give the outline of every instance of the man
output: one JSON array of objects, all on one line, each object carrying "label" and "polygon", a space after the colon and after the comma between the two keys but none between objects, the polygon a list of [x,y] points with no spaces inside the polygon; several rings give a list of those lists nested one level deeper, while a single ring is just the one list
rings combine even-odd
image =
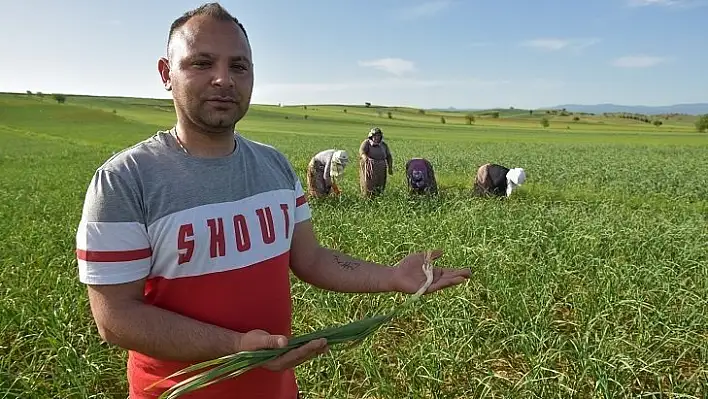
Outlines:
[{"label": "man", "polygon": [[476,195],[481,196],[509,197],[516,188],[525,182],[526,176],[525,172],[523,168],[516,168],[510,169],[501,165],[491,163],[487,163],[479,167],[474,182],[474,191]]},{"label": "man", "polygon": [[[236,123],[248,112],[253,86],[252,51],[242,25],[217,4],[204,5],[177,19],[170,29],[167,57],[159,59],[158,70],[166,89],[172,92],[177,118],[176,125],[114,155],[97,169],[89,185],[76,238],[80,281],[87,284],[90,306],[102,339],[129,350],[128,377],[131,398],[154,398],[184,376],[145,391],[147,386],[191,364],[241,351],[283,347],[291,333],[291,306],[289,270],[304,281],[320,288],[342,292],[415,292],[425,279],[421,270],[422,254],[411,254],[392,268],[360,260],[320,246],[316,239],[302,185],[285,156],[270,146],[251,141],[234,132]],[[324,340],[316,340],[242,376],[215,384],[192,394],[191,398],[248,398],[295,399],[298,395],[293,368],[328,349]],[[469,274],[469,270],[437,269],[430,292],[461,283]]]},{"label": "man", "polygon": [[308,194],[312,197],[325,197],[332,193],[339,195],[340,191],[336,183],[335,179],[341,175],[348,164],[349,161],[347,152],[343,150],[329,149],[318,152],[310,161],[307,170],[307,176]]}]

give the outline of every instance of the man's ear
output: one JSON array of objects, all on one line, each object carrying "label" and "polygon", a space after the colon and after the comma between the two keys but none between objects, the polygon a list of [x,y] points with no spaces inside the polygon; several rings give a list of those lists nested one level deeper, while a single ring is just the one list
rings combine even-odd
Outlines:
[{"label": "man's ear", "polygon": [[171,85],[170,70],[169,60],[165,57],[161,57],[158,62],[158,71],[162,80],[164,86],[167,91],[171,91],[172,89]]}]

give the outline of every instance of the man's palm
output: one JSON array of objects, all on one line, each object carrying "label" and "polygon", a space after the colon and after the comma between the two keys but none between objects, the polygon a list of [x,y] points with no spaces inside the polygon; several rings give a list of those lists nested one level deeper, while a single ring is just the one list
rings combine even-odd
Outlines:
[{"label": "man's palm", "polygon": [[[393,277],[394,290],[412,294],[418,291],[426,281],[426,277],[422,267],[425,260],[425,253],[414,253],[403,258],[396,266]],[[470,277],[471,273],[470,269],[446,268],[433,268],[433,281],[425,293],[431,293],[438,290],[459,284],[463,282]],[[434,250],[431,254],[431,262],[442,255],[442,250]]]}]

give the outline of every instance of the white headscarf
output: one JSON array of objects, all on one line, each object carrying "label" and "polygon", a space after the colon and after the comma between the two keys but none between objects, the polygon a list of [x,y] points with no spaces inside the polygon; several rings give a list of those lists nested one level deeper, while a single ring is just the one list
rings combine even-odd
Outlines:
[{"label": "white headscarf", "polygon": [[526,175],[523,168],[513,168],[508,171],[506,175],[507,183],[506,196],[509,197],[514,189],[524,183],[526,179]]},{"label": "white headscarf", "polygon": [[331,161],[330,172],[330,177],[337,177],[342,174],[349,161],[348,155],[345,150],[338,150],[333,153]]}]

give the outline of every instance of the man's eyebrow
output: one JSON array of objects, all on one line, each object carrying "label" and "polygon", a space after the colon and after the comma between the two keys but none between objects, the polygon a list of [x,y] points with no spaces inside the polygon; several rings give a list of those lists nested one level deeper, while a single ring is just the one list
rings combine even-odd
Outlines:
[{"label": "man's eyebrow", "polygon": [[[206,52],[199,52],[190,56],[189,58],[201,57],[214,58],[214,54]],[[229,58],[233,61],[245,61],[250,63],[252,61],[246,56],[240,55],[238,56],[231,57]]]}]

